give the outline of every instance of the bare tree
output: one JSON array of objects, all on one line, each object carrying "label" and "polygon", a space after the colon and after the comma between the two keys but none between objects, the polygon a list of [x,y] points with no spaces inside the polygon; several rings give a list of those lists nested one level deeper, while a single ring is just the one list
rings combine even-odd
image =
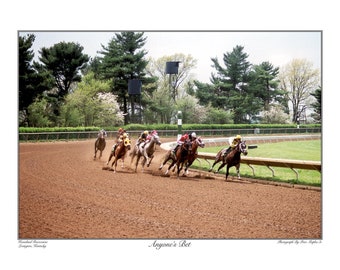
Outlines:
[{"label": "bare tree", "polygon": [[294,59],[281,69],[279,77],[280,79],[280,85],[281,89],[285,91],[287,96],[287,99],[291,102],[293,114],[292,121],[296,123],[298,122],[301,113],[305,108],[306,104],[311,97],[311,93],[312,93],[317,89],[320,84],[320,74],[319,70],[313,68],[313,64],[305,59]]}]

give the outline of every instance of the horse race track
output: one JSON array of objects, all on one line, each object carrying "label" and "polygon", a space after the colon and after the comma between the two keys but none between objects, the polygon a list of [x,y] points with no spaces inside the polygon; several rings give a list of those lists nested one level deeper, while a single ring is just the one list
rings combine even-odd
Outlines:
[{"label": "horse race track", "polygon": [[226,182],[222,178],[203,172],[200,178],[197,172],[192,172],[186,177],[162,177],[158,168],[165,151],[158,147],[151,165],[143,174],[139,165],[137,174],[130,167],[130,157],[126,157],[125,168],[121,168],[119,162],[116,173],[102,169],[107,160],[113,141],[109,139],[101,160],[93,161],[94,149],[94,140],[87,141],[36,143],[19,143],[19,238],[60,239],[132,238],[137,239],[146,238],[227,239],[236,238],[249,239],[258,238],[273,239],[284,238],[311,239],[322,238],[322,216],[321,191],[260,184],[243,180]]}]

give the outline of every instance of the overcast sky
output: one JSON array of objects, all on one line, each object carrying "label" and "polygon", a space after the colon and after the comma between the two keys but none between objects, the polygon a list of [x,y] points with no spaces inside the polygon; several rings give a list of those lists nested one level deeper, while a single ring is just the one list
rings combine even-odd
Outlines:
[{"label": "overcast sky", "polygon": [[[157,58],[168,55],[172,55],[176,53],[191,54],[197,61],[197,68],[193,71],[195,78],[203,82],[209,82],[210,74],[215,70],[211,68],[212,63],[211,58],[217,56],[222,64],[222,58],[224,53],[231,52],[234,47],[238,45],[244,46],[244,50],[249,56],[247,60],[253,64],[259,64],[264,61],[268,61],[274,65],[280,67],[286,64],[295,58],[304,58],[312,62],[315,68],[321,69],[321,55],[322,37],[320,31],[303,32],[299,31],[290,32],[286,31],[264,32],[255,31],[251,32],[204,31],[192,32],[185,31],[179,32],[144,32],[147,39],[144,49],[148,52],[147,57]],[[43,47],[49,47],[62,41],[69,42],[77,42],[85,48],[83,52],[92,57],[96,56],[101,49],[101,44],[107,46],[109,42],[114,36],[114,32],[19,32],[19,35],[24,35],[28,33],[34,33],[36,37],[33,47],[35,53],[36,61],[39,55],[38,51]]]}]

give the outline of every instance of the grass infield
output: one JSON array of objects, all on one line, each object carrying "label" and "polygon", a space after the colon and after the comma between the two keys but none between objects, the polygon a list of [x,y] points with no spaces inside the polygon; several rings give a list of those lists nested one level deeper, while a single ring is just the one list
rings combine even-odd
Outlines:
[{"label": "grass infield", "polygon": [[[308,140],[306,141],[291,141],[272,143],[267,143],[257,144],[257,148],[252,149],[248,149],[248,156],[253,157],[275,158],[284,159],[319,161],[321,160],[321,140]],[[273,178],[271,171],[267,167],[254,165],[255,173],[255,178],[268,180],[285,182],[295,184],[300,184],[316,186],[321,186],[322,176],[319,171],[297,169],[300,178],[297,181],[295,172],[288,168],[275,167],[271,168],[275,171]],[[251,168],[245,164],[241,164],[240,171],[241,176],[250,178],[254,177]],[[208,147],[200,150],[199,152],[216,153],[224,147]],[[236,170],[233,166],[229,171],[230,175],[236,176]],[[207,162],[201,161],[204,170],[208,170],[209,166]],[[195,168],[201,168],[200,163],[195,161],[192,167]],[[225,166],[220,172],[221,174],[225,174]],[[214,170],[218,169],[219,164],[215,164]]]}]

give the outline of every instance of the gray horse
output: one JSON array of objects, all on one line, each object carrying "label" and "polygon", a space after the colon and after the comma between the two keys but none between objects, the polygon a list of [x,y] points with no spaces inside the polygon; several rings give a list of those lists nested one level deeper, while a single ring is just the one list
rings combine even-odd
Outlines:
[{"label": "gray horse", "polygon": [[161,145],[161,142],[159,137],[157,134],[153,134],[155,135],[152,135],[150,141],[141,143],[141,144],[135,146],[134,150],[132,154],[131,160],[131,164],[135,156],[137,156],[137,158],[135,168],[135,172],[137,172],[137,169],[140,158],[142,157],[144,158],[142,162],[142,172],[144,172],[144,167],[146,162],[147,166],[148,167],[149,167],[154,156],[156,145]]}]

